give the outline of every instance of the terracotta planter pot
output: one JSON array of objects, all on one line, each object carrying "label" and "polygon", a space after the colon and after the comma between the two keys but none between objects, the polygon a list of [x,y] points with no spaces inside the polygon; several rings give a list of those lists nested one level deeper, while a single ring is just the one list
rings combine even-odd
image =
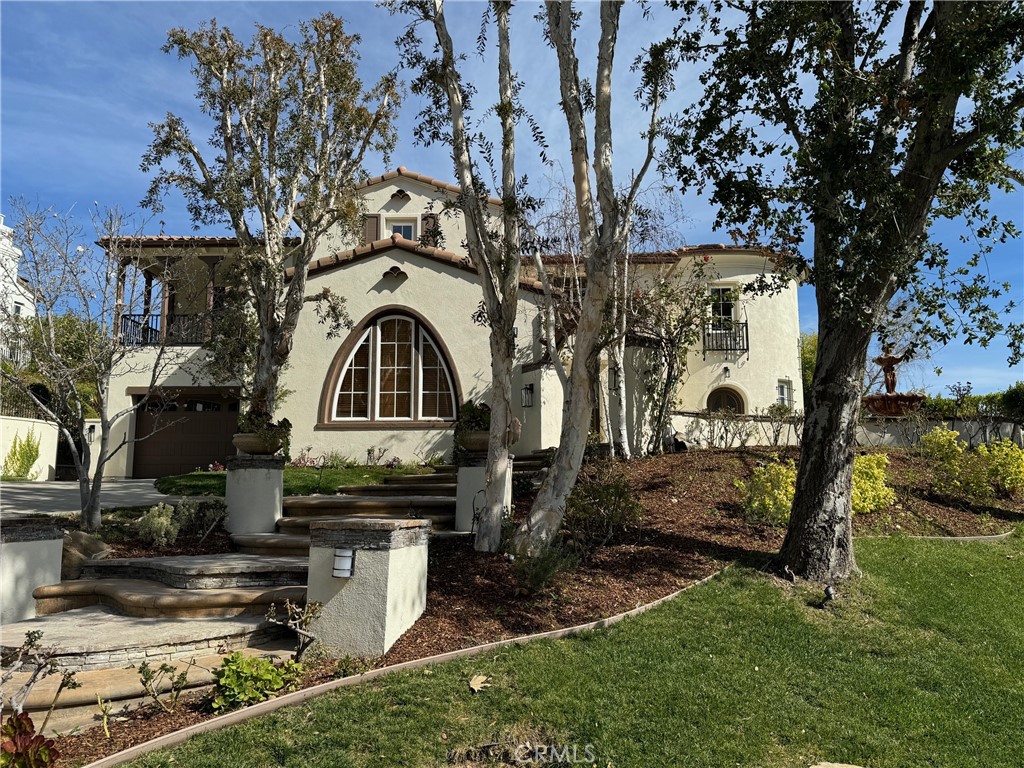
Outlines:
[{"label": "terracotta planter pot", "polygon": [[252,455],[272,455],[280,449],[282,442],[280,438],[271,438],[267,439],[254,433],[237,433],[232,437],[232,442],[235,448],[244,453]]},{"label": "terracotta planter pot", "polygon": [[460,434],[460,443],[462,448],[469,451],[477,451],[482,452],[488,449],[489,431],[467,431]]}]

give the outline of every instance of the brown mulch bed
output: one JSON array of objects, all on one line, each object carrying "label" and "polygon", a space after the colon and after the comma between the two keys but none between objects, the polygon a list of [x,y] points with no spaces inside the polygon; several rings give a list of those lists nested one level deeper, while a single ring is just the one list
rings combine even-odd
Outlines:
[{"label": "brown mulch bed", "polygon": [[[735,483],[778,452],[753,449],[729,451],[699,451],[638,460],[615,466],[644,510],[640,524],[622,533],[571,573],[558,578],[549,593],[523,594],[516,577],[514,564],[503,556],[476,552],[468,538],[433,540],[429,552],[427,611],[377,664],[389,665],[510,637],[576,625],[632,609],[676,591],[735,561],[760,568],[782,544],[783,531],[745,521]],[[983,509],[952,506],[928,495],[931,471],[926,462],[906,454],[892,452],[889,475],[899,498],[886,512],[855,517],[855,529],[858,534],[973,535],[1004,532],[1024,519],[1024,506],[1005,501]],[[149,709],[130,714],[128,720],[112,724],[112,738],[108,740],[100,728],[59,740],[69,764],[83,764],[212,716],[203,696],[186,698],[172,717]],[[322,683],[336,676],[335,666],[311,669],[303,685]],[[526,498],[516,501],[521,514],[530,504]],[[796,449],[785,449],[785,458],[797,458]]]},{"label": "brown mulch bed", "polygon": [[136,541],[114,542],[109,544],[111,551],[107,558],[141,558],[175,556],[217,554],[226,553],[234,551],[230,536],[226,531],[220,530],[210,534],[202,541],[180,537],[173,545],[157,547]]}]

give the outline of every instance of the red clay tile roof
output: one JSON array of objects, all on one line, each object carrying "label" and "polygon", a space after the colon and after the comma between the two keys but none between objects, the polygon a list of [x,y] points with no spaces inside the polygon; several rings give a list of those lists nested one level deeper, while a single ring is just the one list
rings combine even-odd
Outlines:
[{"label": "red clay tile roof", "polygon": [[[132,247],[145,248],[164,248],[227,247],[238,247],[238,240],[234,237],[215,237],[184,235],[140,235],[142,236],[120,238]],[[285,238],[285,244],[291,246],[301,242],[301,238]],[[111,238],[103,238],[96,243],[101,247],[106,248]]]},{"label": "red clay tile roof", "polygon": [[[406,178],[429,185],[441,190],[461,194],[461,187],[408,170],[405,166],[401,166],[395,170],[369,179],[356,186],[357,189],[362,189],[399,178]],[[489,195],[487,202],[493,206],[503,206],[501,199]]]},{"label": "red clay tile roof", "polygon": [[[633,253],[629,256],[633,263],[660,264],[672,264],[687,256],[708,254],[712,255],[716,252],[732,254],[752,255],[770,258],[777,257],[777,254],[763,247],[755,246],[737,246],[722,244],[701,244],[703,245],[685,246],[675,249],[662,251]],[[571,257],[565,254],[542,255],[542,259],[545,264],[565,264],[570,263]],[[533,264],[533,256],[524,256],[521,261],[525,264]]]},{"label": "red clay tile roof", "polygon": [[[374,241],[352,249],[340,251],[311,262],[308,269],[308,274],[334,269],[365,258],[395,249],[399,249],[411,253],[442,263],[451,265],[476,275],[477,272],[470,258],[462,256],[436,248],[422,245],[417,241],[407,240],[397,234],[390,237]],[[520,289],[543,294],[543,287],[540,281],[530,280],[520,280]],[[289,268],[286,272],[286,277],[290,278],[294,273],[294,268]]]}]

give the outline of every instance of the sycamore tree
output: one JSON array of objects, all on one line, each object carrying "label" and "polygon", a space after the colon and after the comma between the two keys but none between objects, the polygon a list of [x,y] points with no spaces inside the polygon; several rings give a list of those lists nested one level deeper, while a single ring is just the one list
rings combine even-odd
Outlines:
[{"label": "sycamore tree", "polygon": [[[416,137],[425,146],[439,141],[450,147],[461,194],[441,215],[457,210],[466,221],[466,248],[479,276],[483,291],[482,316],[488,325],[491,362],[490,432],[486,469],[486,498],[476,532],[475,549],[496,552],[501,544],[502,521],[509,512],[504,503],[504,491],[511,471],[510,448],[519,434],[512,415],[515,350],[514,330],[520,291],[520,222],[533,205],[515,172],[515,123],[527,118],[518,98],[519,84],[512,71],[509,27],[512,2],[492,2],[486,7],[478,49],[483,55],[488,27],[495,26],[498,52],[495,81],[498,102],[492,107],[500,122],[500,161],[493,162],[493,144],[480,130],[470,103],[474,90],[470,78],[463,77],[464,57],[457,52],[448,28],[443,0],[391,3],[392,11],[411,15],[414,20],[399,43],[406,65],[418,73],[410,89],[427,100],[418,118]],[[497,217],[489,210],[487,176],[500,172],[501,210]],[[431,40],[428,46],[419,35]]]},{"label": "sycamore tree", "polygon": [[[1013,360],[1020,357],[1021,326],[1005,323],[1003,286],[990,285],[976,269],[987,243],[1017,234],[1012,222],[998,222],[987,209],[992,194],[1008,189],[1014,174],[1008,161],[1024,142],[1024,85],[1019,64],[1024,56],[1024,7],[1019,3],[916,2],[900,3],[771,3],[737,0],[705,7],[701,25],[710,38],[697,54],[710,57],[702,81],[706,90],[698,108],[682,119],[667,160],[683,181],[708,185],[719,208],[718,224],[742,231],[743,240],[765,238],[814,284],[818,312],[817,353],[806,410],[796,494],[781,560],[800,576],[823,581],[845,578],[856,570],[851,535],[851,482],[855,435],[869,343],[892,298],[903,297],[895,314],[913,312],[939,339],[954,335],[964,319],[968,341],[986,342],[1001,331],[1013,342]],[[960,267],[928,233],[941,218],[959,219],[970,243],[982,249]],[[809,255],[798,252],[805,241]]]},{"label": "sycamore tree", "polygon": [[[94,237],[87,239],[83,228],[70,216],[31,206],[18,199],[12,201],[14,243],[21,251],[20,275],[27,281],[36,313],[15,316],[6,302],[0,306],[0,322],[11,342],[26,355],[24,368],[0,367],[3,389],[16,391],[31,401],[45,419],[55,424],[73,459],[79,483],[82,528],[95,531],[101,526],[100,498],[106,465],[131,442],[115,427],[148,402],[145,396],[115,411],[113,404],[119,400],[111,388],[112,377],[127,377],[149,382],[149,389],[155,391],[160,378],[186,364],[181,349],[157,345],[138,346],[120,327],[122,316],[131,312],[147,326],[150,312],[142,272],[134,267],[146,263],[138,246],[140,229],[131,226],[130,219],[117,211],[93,212]],[[167,277],[174,277],[175,264],[165,266]],[[97,240],[104,246],[97,250],[89,240]],[[98,426],[98,434],[90,434],[90,427]],[[139,433],[134,440],[150,437]]]},{"label": "sycamore tree", "polygon": [[559,443],[551,466],[539,490],[532,510],[516,532],[516,548],[534,554],[550,543],[562,524],[566,500],[574,485],[581,465],[595,401],[595,383],[599,378],[600,355],[607,338],[606,311],[614,289],[616,267],[628,249],[635,205],[654,159],[660,130],[660,108],[672,86],[671,45],[651,46],[633,65],[640,81],[632,98],[648,113],[645,129],[641,131],[642,160],[627,182],[617,183],[613,162],[613,80],[622,2],[607,2],[599,4],[600,28],[593,81],[582,75],[576,37],[581,12],[572,2],[547,2],[542,18],[546,38],[556,54],[560,107],[565,122],[582,263],[586,278],[574,331],[574,341]]},{"label": "sycamore tree", "polygon": [[238,241],[235,273],[244,293],[246,310],[254,318],[251,356],[237,356],[238,345],[209,345],[214,371],[231,371],[247,379],[249,425],[258,427],[273,420],[279,377],[292,349],[296,325],[304,302],[314,302],[330,336],[348,322],[342,298],[326,291],[306,297],[307,268],[313,256],[329,235],[336,235],[338,247],[353,240],[359,230],[361,212],[354,185],[366,175],[362,167],[369,152],[387,157],[395,142],[393,119],[398,100],[396,78],[390,73],[366,89],[357,74],[359,36],[346,34],[342,19],[328,13],[298,24],[295,41],[258,24],[251,42],[244,42],[213,20],[194,31],[171,29],[164,49],[190,61],[197,88],[196,99],[212,130],[206,142],[195,141],[184,118],[169,112],[164,122],[152,125],[154,140],[142,160],[143,171],[156,171],[144,204],[160,211],[165,194],[173,188],[183,195],[195,225],[228,224]]}]

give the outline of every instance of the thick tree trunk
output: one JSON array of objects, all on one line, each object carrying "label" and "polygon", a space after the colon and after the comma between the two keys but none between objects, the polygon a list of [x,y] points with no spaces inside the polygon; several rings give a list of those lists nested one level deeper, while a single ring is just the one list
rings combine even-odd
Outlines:
[{"label": "thick tree trunk", "polygon": [[824,583],[847,578],[857,571],[853,552],[851,494],[855,442],[867,349],[870,338],[870,327],[834,320],[819,323],[819,341],[817,363],[809,402],[806,407],[797,485],[788,532],[781,551],[781,561],[802,577]]}]

